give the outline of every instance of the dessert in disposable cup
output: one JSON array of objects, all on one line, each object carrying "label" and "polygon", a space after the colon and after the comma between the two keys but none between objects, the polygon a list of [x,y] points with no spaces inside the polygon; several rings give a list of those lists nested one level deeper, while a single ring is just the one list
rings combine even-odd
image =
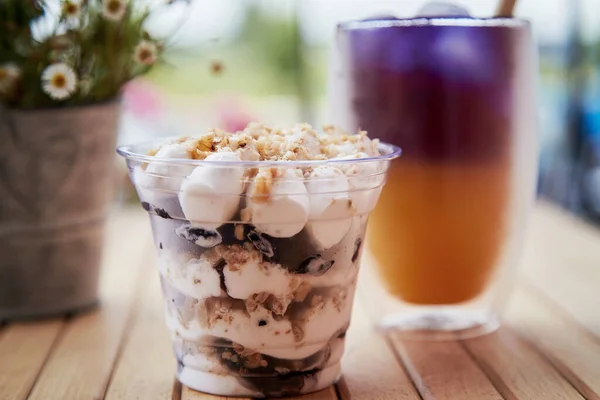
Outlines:
[{"label": "dessert in disposable cup", "polygon": [[190,388],[218,395],[267,397],[304,394],[325,388],[338,380],[345,335],[349,325],[360,257],[368,215],[377,202],[391,160],[399,156],[399,149],[370,139],[364,131],[349,136],[329,126],[319,133],[304,123],[288,129],[272,129],[259,124],[250,124],[245,130],[234,133],[213,130],[198,136],[142,145],[122,146],[118,150],[127,160],[130,173],[144,208],[149,212],[158,256],[159,269],[166,306],[166,318],[178,364],[178,379]]}]

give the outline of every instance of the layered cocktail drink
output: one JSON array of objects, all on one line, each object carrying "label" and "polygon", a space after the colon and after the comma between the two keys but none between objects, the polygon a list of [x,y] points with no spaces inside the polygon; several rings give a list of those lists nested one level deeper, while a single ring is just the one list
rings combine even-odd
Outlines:
[{"label": "layered cocktail drink", "polygon": [[[534,101],[533,52],[528,23],[514,19],[430,18],[398,19],[388,18],[342,24],[338,31],[338,67],[333,97],[345,99],[337,110],[342,124],[351,129],[364,129],[402,148],[404,156],[393,163],[386,188],[371,218],[368,241],[384,284],[388,291],[406,304],[424,306],[421,321],[412,320],[413,326],[424,329],[467,328],[495,319],[497,299],[506,291],[500,289],[514,260],[527,209],[532,200],[537,156]],[[461,322],[453,321],[461,305],[470,304],[472,313]],[[452,313],[443,317],[445,309]]]}]

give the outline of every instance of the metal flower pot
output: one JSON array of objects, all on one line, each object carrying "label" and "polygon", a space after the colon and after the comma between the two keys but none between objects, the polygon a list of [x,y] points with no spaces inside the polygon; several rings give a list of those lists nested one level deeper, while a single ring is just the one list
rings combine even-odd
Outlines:
[{"label": "metal flower pot", "polygon": [[103,243],[103,230],[113,190],[114,151],[119,113],[118,101],[90,106],[26,111],[0,109],[0,320],[27,317],[35,317],[79,310],[96,304],[98,300],[97,288]]}]

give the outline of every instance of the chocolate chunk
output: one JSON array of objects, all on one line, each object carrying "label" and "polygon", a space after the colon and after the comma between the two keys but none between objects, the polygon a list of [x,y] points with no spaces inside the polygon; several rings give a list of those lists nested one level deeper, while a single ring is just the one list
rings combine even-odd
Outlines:
[{"label": "chocolate chunk", "polygon": [[314,379],[316,374],[322,369],[323,364],[327,361],[330,350],[328,345],[323,349],[303,359],[291,360],[278,358],[255,352],[240,345],[229,341],[223,338],[214,338],[213,348],[217,351],[219,361],[224,368],[228,369],[231,373],[239,376],[238,380],[243,386],[255,391],[261,392],[265,396],[285,396],[298,395],[305,386],[307,379]]},{"label": "chocolate chunk", "polygon": [[170,219],[172,218],[168,212],[165,209],[156,207],[155,206],[154,211],[159,217],[166,219]]},{"label": "chocolate chunk", "polygon": [[227,288],[226,286],[224,272],[224,268],[227,264],[225,260],[221,259],[215,264],[213,268],[218,272],[220,279],[220,286],[223,291],[227,292]]},{"label": "chocolate chunk", "polygon": [[258,322],[258,326],[265,326],[267,325],[267,321],[265,320],[261,320]]},{"label": "chocolate chunk", "polygon": [[326,272],[334,265],[335,261],[333,260],[326,261],[321,258],[321,255],[317,254],[316,256],[312,256],[303,261],[294,272],[298,274],[309,274],[317,276],[321,276]]},{"label": "chocolate chunk", "polygon": [[[238,244],[242,245],[246,240],[246,232],[249,227],[243,224],[227,223],[220,226],[217,230],[222,238],[222,242],[230,245],[233,244]],[[243,231],[243,235],[242,240],[238,238],[240,227]],[[235,217],[231,219],[234,220]]]},{"label": "chocolate chunk", "polygon": [[198,259],[208,250],[174,233],[183,226],[190,225],[185,221],[174,219],[163,219],[152,213],[150,218],[153,228],[152,230],[156,247],[159,248],[161,242],[163,245],[163,249],[167,249],[181,253],[188,253],[194,258]]},{"label": "chocolate chunk", "polygon": [[148,212],[153,212],[158,216],[165,219],[172,219],[171,215],[163,208],[159,208],[154,206],[147,202],[141,202],[142,207]]},{"label": "chocolate chunk", "polygon": [[358,238],[355,243],[355,247],[353,255],[351,260],[352,260],[353,263],[357,261],[360,255],[360,252],[362,243],[362,239],[360,238]]},{"label": "chocolate chunk", "polygon": [[247,236],[257,250],[258,250],[267,257],[270,258],[274,256],[274,250],[272,245],[262,234],[255,231],[250,231]]},{"label": "chocolate chunk", "polygon": [[275,321],[279,322],[279,321],[283,320],[283,315],[275,314],[273,314],[272,317]]},{"label": "chocolate chunk", "polygon": [[191,225],[182,225],[175,230],[178,236],[198,245],[205,248],[211,248],[221,243],[222,242],[222,238],[219,232]]},{"label": "chocolate chunk", "polygon": [[272,246],[274,253],[272,261],[279,263],[285,268],[292,272],[298,268],[298,265],[308,257],[318,252],[316,246],[312,243],[310,235],[304,229],[301,232],[290,238],[276,238],[263,233],[262,235]]},{"label": "chocolate chunk", "polygon": [[295,371],[283,374],[272,376],[258,376],[238,378],[243,385],[257,391],[261,392],[264,396],[273,397],[284,397],[301,395],[307,379],[315,379],[315,375],[322,370],[318,368],[316,368],[306,371]]}]

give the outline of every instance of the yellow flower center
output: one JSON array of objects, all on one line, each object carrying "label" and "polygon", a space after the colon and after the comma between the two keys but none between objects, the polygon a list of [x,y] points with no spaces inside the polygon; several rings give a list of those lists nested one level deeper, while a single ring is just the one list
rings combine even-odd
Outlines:
[{"label": "yellow flower center", "polygon": [[107,4],[107,10],[112,13],[117,13],[121,10],[122,6],[122,1],[120,0],[109,0]]},{"label": "yellow flower center", "polygon": [[149,49],[145,48],[143,49],[141,49],[139,53],[139,57],[140,61],[144,62],[148,62],[152,60],[153,54]]},{"label": "yellow flower center", "polygon": [[62,74],[57,74],[52,78],[51,82],[54,87],[61,89],[65,87],[67,83],[67,81],[66,77]]}]

